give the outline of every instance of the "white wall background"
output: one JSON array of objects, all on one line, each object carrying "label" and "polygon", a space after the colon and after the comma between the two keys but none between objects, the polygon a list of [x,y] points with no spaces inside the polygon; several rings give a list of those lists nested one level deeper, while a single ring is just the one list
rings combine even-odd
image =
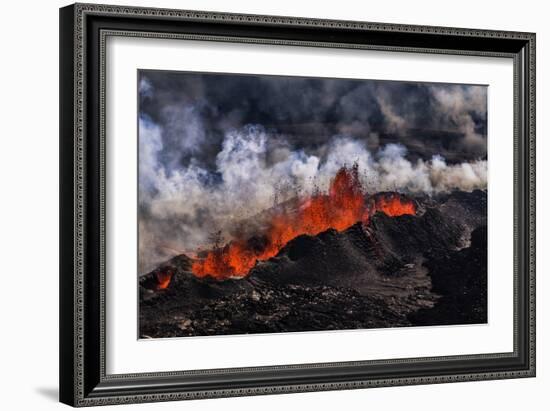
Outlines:
[{"label": "white wall background", "polygon": [[[58,22],[58,7],[66,5],[63,1],[28,1],[3,4],[1,29],[0,144],[0,270],[2,277],[0,295],[0,409],[48,410],[66,407],[57,403],[58,357]],[[547,256],[550,240],[544,235],[550,228],[546,208],[550,195],[544,177],[550,173],[550,162],[544,161],[549,148],[550,123],[545,115],[550,109],[550,91],[548,77],[550,58],[550,34],[544,2],[534,0],[485,2],[465,0],[451,2],[408,0],[364,2],[350,0],[328,1],[311,1],[281,0],[266,2],[247,0],[145,0],[114,1],[110,3],[148,6],[311,17],[528,31],[537,32],[538,196],[538,339],[538,375],[536,379],[496,381],[299,394],[124,406],[116,409],[167,409],[213,410],[221,408],[241,411],[260,408],[264,410],[296,409],[305,407],[322,410],[356,407],[373,409],[446,410],[482,409],[513,410],[527,406],[534,410],[547,409],[550,380],[550,357],[548,353],[550,300],[544,297],[550,285],[546,275],[550,267],[550,260]]]}]

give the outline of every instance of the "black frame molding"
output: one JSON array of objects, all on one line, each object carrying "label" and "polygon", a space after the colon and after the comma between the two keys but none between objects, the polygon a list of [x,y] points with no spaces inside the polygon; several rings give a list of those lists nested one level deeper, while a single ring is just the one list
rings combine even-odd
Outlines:
[{"label": "black frame molding", "polygon": [[[73,406],[82,406],[342,389],[527,377],[535,377],[535,33],[529,33],[343,21],[85,4],[74,4],[60,9],[60,391],[60,401]],[[514,62],[514,304],[514,352],[461,356],[240,368],[195,371],[191,370],[154,373],[108,375],[105,371],[105,238],[105,110],[105,41],[108,36],[128,36],[345,48],[512,58]]]}]

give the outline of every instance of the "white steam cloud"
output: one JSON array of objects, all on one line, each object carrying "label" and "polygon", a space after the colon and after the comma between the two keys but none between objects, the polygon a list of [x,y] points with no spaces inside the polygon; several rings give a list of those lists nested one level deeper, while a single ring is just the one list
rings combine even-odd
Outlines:
[{"label": "white steam cloud", "polygon": [[[270,135],[263,127],[250,125],[227,133],[224,138],[221,151],[216,155],[215,172],[206,170],[193,161],[185,166],[166,168],[160,156],[163,147],[161,128],[143,117],[139,125],[140,140],[139,197],[140,273],[146,272],[171,256],[182,252],[191,253],[209,244],[211,234],[220,230],[226,241],[236,224],[296,195],[308,195],[316,189],[326,190],[331,179],[342,166],[358,163],[363,185],[371,192],[392,191],[433,194],[458,189],[466,191],[487,188],[487,163],[483,160],[458,164],[447,164],[442,156],[435,156],[429,161],[418,160],[414,163],[406,159],[406,147],[391,143],[374,152],[369,152],[364,142],[343,135],[335,136],[327,146],[319,149],[314,153],[289,149],[280,135]],[[274,149],[272,141],[279,142]]]}]

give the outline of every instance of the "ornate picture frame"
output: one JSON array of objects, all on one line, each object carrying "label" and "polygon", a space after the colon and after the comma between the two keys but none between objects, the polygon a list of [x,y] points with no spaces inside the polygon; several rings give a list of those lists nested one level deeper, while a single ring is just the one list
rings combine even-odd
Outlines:
[{"label": "ornate picture frame", "polygon": [[[531,33],[346,21],[84,4],[76,4],[60,9],[60,236],[60,401],[73,406],[85,406],[314,391],[530,377],[535,377],[535,34]],[[105,94],[108,81],[106,67],[106,42],[108,37],[123,37],[207,41],[414,53],[455,56],[478,56],[510,59],[513,63],[514,219],[508,223],[514,227],[513,348],[511,352],[481,353],[462,355],[366,360],[359,358],[353,361],[196,370],[192,369],[122,374],[108,374],[106,368],[106,260],[108,256],[105,241],[109,218],[106,214],[106,119]]]}]

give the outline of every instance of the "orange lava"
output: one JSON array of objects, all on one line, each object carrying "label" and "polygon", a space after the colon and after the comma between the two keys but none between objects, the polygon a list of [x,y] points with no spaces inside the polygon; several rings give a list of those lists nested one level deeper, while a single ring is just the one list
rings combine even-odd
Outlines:
[{"label": "orange lava", "polygon": [[369,208],[370,216],[377,212],[382,212],[389,216],[414,215],[416,212],[416,206],[414,202],[396,193],[385,193],[376,197]]},{"label": "orange lava", "polygon": [[172,277],[172,272],[169,270],[165,271],[159,271],[156,273],[157,287],[156,285],[157,290],[162,290],[168,288],[169,285]]},{"label": "orange lava", "polygon": [[287,242],[300,235],[316,235],[331,228],[341,231],[346,229],[358,222],[368,224],[370,217],[377,212],[382,212],[390,216],[396,216],[416,213],[416,207],[414,202],[397,194],[389,193],[367,198],[359,180],[357,164],[351,168],[343,167],[337,173],[330,183],[328,193],[318,193],[300,201],[300,207],[292,212],[282,211],[275,215],[269,223],[266,232],[261,235],[264,240],[260,248],[251,244],[250,240],[242,239],[233,240],[224,247],[208,251],[204,258],[195,260],[192,266],[192,271],[197,277],[211,276],[218,279],[246,276],[258,261],[266,260],[276,255]]}]

